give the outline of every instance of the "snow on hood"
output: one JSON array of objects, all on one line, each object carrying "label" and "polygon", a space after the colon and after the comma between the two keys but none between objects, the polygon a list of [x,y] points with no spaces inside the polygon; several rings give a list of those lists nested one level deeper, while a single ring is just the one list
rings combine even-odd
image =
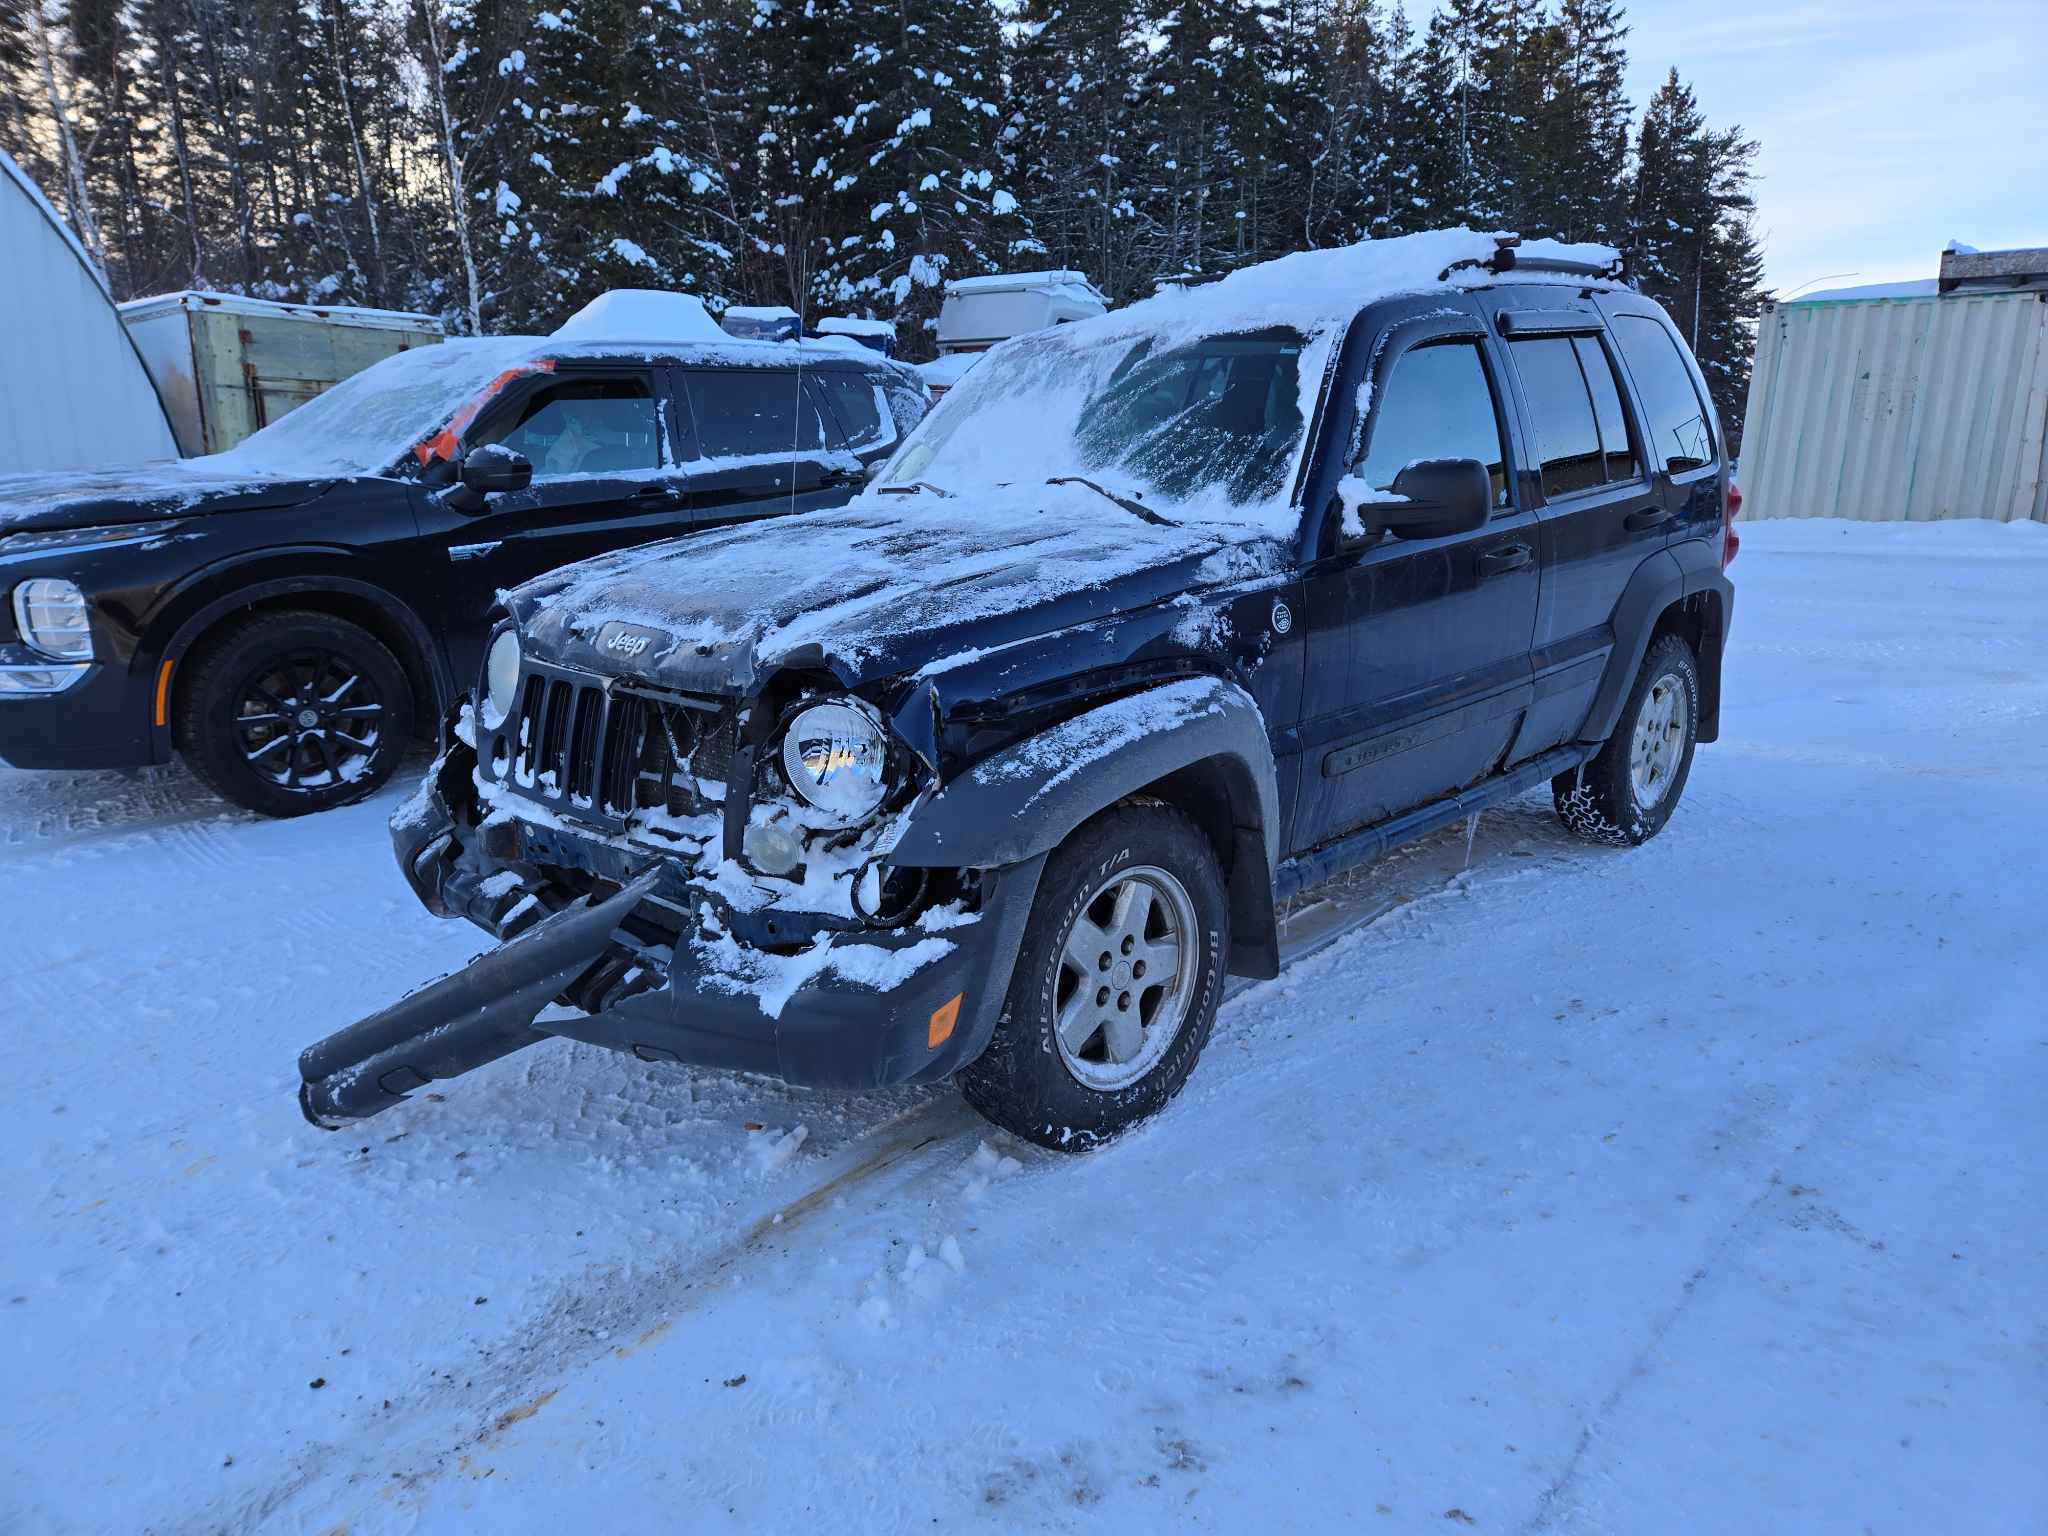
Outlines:
[{"label": "snow on hood", "polygon": [[695,295],[661,290],[617,289],[598,295],[553,332],[555,341],[604,341],[721,342],[730,339]]},{"label": "snow on hood", "polygon": [[298,503],[318,493],[331,480],[229,474],[215,471],[213,459],[155,461],[130,468],[0,475],[0,538],[12,533],[149,522],[204,511],[240,511]]},{"label": "snow on hood", "polygon": [[530,651],[572,664],[615,672],[618,662],[595,647],[602,626],[617,620],[658,630],[668,642],[634,660],[634,671],[685,691],[745,693],[783,664],[823,664],[849,685],[914,669],[967,647],[1044,633],[1285,564],[1288,549],[1279,541],[1228,542],[1210,528],[1160,526],[1138,519],[1082,486],[1012,487],[968,498],[868,496],[837,510],[808,513],[798,522],[777,518],[597,557],[535,580],[507,596]]}]

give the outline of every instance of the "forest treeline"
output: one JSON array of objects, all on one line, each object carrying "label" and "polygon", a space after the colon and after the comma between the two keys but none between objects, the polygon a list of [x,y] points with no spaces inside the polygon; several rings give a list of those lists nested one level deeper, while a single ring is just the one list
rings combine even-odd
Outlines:
[{"label": "forest treeline", "polygon": [[1714,128],[1676,69],[1641,107],[1626,98],[1626,15],[1617,0],[1451,0],[1416,18],[1379,0],[218,0],[0,0],[0,144],[38,178],[123,298],[192,285],[291,300],[426,309],[460,332],[545,330],[606,287],[668,287],[733,301],[895,319],[907,354],[926,356],[944,279],[994,270],[1079,268],[1119,303],[1148,294],[1162,277],[1223,270],[1285,252],[1460,223],[1620,246],[1635,281],[1667,305],[1706,365],[1725,417],[1739,417],[1762,278],[1750,191],[1755,148],[1736,128]]}]

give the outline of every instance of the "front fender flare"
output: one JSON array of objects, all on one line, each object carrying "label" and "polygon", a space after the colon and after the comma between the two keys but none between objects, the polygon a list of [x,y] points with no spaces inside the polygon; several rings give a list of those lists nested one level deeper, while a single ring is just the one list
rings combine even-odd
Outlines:
[{"label": "front fender flare", "polygon": [[1227,827],[1208,817],[1211,837],[1228,839],[1217,852],[1228,873],[1232,922],[1231,971],[1266,977],[1278,974],[1278,950],[1272,899],[1272,871],[1277,867],[1279,830],[1277,774],[1263,716],[1248,693],[1226,679],[1204,676],[1180,679],[1097,706],[991,756],[915,804],[889,859],[897,866],[994,869],[1040,860],[1087,820],[1121,800],[1201,764],[1216,763],[1226,787]]}]

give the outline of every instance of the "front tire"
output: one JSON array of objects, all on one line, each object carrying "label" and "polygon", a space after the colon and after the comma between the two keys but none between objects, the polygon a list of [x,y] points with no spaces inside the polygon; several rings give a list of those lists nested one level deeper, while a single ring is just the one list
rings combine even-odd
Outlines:
[{"label": "front tire", "polygon": [[1552,782],[1555,810],[1568,829],[1582,839],[1607,846],[1640,846],[1665,826],[1683,793],[1695,750],[1699,699],[1698,669],[1691,649],[1677,635],[1665,634],[1651,646],[1613,733],[1598,755],[1580,768],[1558,776]]},{"label": "front tire", "polygon": [[1164,803],[1121,804],[1076,830],[1046,861],[1000,1021],[987,1050],[960,1074],[963,1093],[976,1110],[1008,1131],[1053,1149],[1078,1151],[1110,1138],[1163,1108],[1183,1087],[1211,1032],[1221,993],[1228,942],[1228,901],[1214,850],[1191,818]]},{"label": "front tire", "polygon": [[413,737],[415,703],[410,681],[396,657],[370,632],[343,619],[309,610],[258,614],[225,632],[199,655],[179,694],[178,742],[190,768],[225,799],[265,815],[289,817],[323,810],[370,795],[391,777]]}]

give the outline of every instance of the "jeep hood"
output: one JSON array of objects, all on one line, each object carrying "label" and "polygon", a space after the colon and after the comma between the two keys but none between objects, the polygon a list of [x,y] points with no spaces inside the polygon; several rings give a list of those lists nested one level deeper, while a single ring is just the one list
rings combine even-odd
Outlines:
[{"label": "jeep hood", "polygon": [[[1081,486],[1052,486],[955,497],[868,495],[841,509],[762,521],[603,556],[549,574],[506,595],[528,651],[546,659],[691,692],[745,695],[785,666],[823,667],[849,686],[906,673],[1030,637],[1168,600],[1180,593],[1280,567],[1286,552],[1277,539],[1234,541],[1216,527],[1163,527],[1143,520]],[[614,623],[653,636],[630,657],[601,643],[618,636]]]},{"label": "jeep hood", "polygon": [[222,512],[250,511],[299,504],[319,494],[333,483],[334,476],[311,479],[226,474],[202,459],[153,463],[124,469],[0,475],[0,538],[16,533],[114,525]]}]

